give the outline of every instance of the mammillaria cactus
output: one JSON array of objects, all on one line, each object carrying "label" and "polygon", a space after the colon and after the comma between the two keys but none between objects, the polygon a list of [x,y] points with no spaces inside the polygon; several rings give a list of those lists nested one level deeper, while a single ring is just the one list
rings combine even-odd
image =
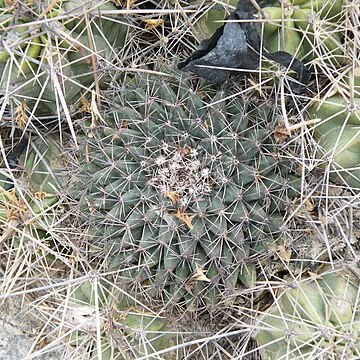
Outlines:
[{"label": "mammillaria cactus", "polygon": [[41,1],[13,2],[0,2],[0,33],[3,39],[0,45],[0,94],[4,97],[4,101],[15,107],[19,106],[25,100],[27,104],[27,115],[58,114],[57,109],[67,107],[77,94],[95,81],[99,82],[103,74],[101,69],[109,65],[109,58],[114,58],[114,48],[124,45],[127,29],[125,23],[109,15],[100,16],[102,11],[117,10],[114,4],[108,1],[103,2],[95,1],[67,1],[55,2],[47,4]]},{"label": "mammillaria cactus", "polygon": [[348,86],[344,87],[345,95],[337,94],[325,99],[315,100],[308,110],[308,117],[311,119],[321,119],[322,121],[314,127],[314,136],[324,150],[318,152],[322,157],[321,153],[323,152],[332,159],[330,177],[333,181],[337,182],[344,183],[355,188],[360,188],[360,112],[359,108],[360,104],[359,91],[359,68],[355,68],[355,71],[349,71],[347,77]]},{"label": "mammillaria cactus", "polygon": [[355,359],[360,357],[359,339],[360,335],[359,300],[359,279],[346,269],[332,271],[326,271],[318,275],[312,274],[310,278],[296,282],[291,283],[263,315],[256,325],[258,329],[255,338],[261,347],[264,358],[268,360],[293,359],[316,359],[320,358],[333,359],[345,358],[350,359]]},{"label": "mammillaria cactus", "polygon": [[[28,150],[21,160],[24,168],[20,178],[16,179],[16,185],[13,189],[5,190],[3,185],[7,185],[9,179],[4,176],[0,183],[0,219],[2,231],[0,235],[3,241],[11,239],[13,243],[11,246],[20,247],[19,243],[28,248],[39,249],[48,255],[51,251],[44,242],[46,238],[46,234],[56,218],[56,208],[60,200],[60,189],[65,187],[63,180],[65,182],[64,169],[65,163],[60,150],[60,145],[54,136],[48,136],[47,140],[39,139],[33,142]],[[2,175],[6,175],[6,170],[1,170]],[[27,253],[31,255],[31,250]]]},{"label": "mammillaria cactus", "polygon": [[233,289],[241,278],[248,285],[252,267],[246,267],[247,256],[258,252],[279,236],[283,213],[289,203],[288,196],[294,195],[299,180],[289,176],[290,164],[279,159],[270,131],[273,126],[271,107],[265,104],[253,109],[244,98],[227,99],[225,91],[214,91],[209,85],[192,90],[192,83],[178,75],[159,77],[138,74],[118,88],[112,96],[113,101],[100,126],[87,128],[91,135],[85,142],[80,154],[86,154],[79,169],[82,183],[74,185],[76,189],[86,188],[80,195],[88,224],[93,234],[93,250],[103,252],[106,248],[114,266],[120,267],[133,285],[154,297],[177,301],[183,298],[203,300],[210,303],[216,303],[222,290]]},{"label": "mammillaria cactus", "polygon": [[336,27],[336,23],[342,17],[343,0],[290,0],[290,1],[263,8],[262,12],[265,16],[266,21],[264,25],[264,47],[270,52],[285,51],[299,58],[313,59],[340,62],[342,58],[341,39],[342,29]]}]

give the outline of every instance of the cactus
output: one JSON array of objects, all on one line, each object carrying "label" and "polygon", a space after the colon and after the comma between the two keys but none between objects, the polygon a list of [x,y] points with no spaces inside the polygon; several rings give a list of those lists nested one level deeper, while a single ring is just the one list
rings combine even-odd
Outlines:
[{"label": "cactus", "polygon": [[7,3],[0,5],[0,34],[3,40],[0,46],[0,94],[4,95],[7,102],[15,108],[25,100],[27,104],[27,116],[50,114],[56,115],[59,109],[68,106],[82,90],[86,89],[95,81],[100,82],[104,72],[100,69],[109,66],[109,60],[114,58],[114,48],[120,47],[124,44],[127,26],[118,19],[107,16],[104,20],[100,15],[102,10],[117,10],[111,2],[89,1],[79,1],[55,2],[48,6],[40,1],[29,1],[25,6]]},{"label": "cactus", "polygon": [[247,255],[263,251],[267,243],[273,241],[282,233],[279,229],[291,195],[295,195],[300,180],[289,176],[290,164],[280,160],[270,133],[272,111],[270,106],[249,109],[246,99],[226,100],[226,93],[214,90],[208,86],[192,91],[192,84],[179,74],[157,78],[138,74],[114,91],[110,110],[104,116],[103,125],[95,127],[93,123],[87,130],[92,136],[85,139],[80,156],[79,182],[74,185],[93,238],[93,252],[108,249],[112,267],[122,268],[134,288],[139,287],[154,297],[199,304],[214,304],[221,300],[221,291],[233,289],[241,280],[248,285],[253,281],[255,268],[246,264]]},{"label": "cactus", "polygon": [[318,151],[318,157],[322,157],[323,152],[332,159],[331,164],[332,168],[330,174],[330,178],[336,182],[344,183],[355,188],[360,188],[360,101],[358,89],[359,79],[359,69],[356,67],[354,71],[350,71],[346,80],[349,83],[344,88],[345,92],[349,91],[349,97],[338,94],[332,96],[327,99],[322,99],[313,102],[308,111],[308,117],[311,119],[321,119],[322,121],[314,127],[314,136],[323,149]]},{"label": "cactus", "polygon": [[301,1],[293,0],[283,6],[277,5],[262,8],[262,12],[265,16],[266,21],[264,25],[264,46],[269,52],[284,51],[288,52],[298,58],[314,59],[327,62],[332,61],[338,64],[343,60],[341,41],[342,30],[336,27],[336,23],[341,20],[342,12],[342,0],[313,0]]},{"label": "cactus", "polygon": [[[2,231],[0,235],[2,241],[11,240],[13,248],[23,250],[23,246],[27,249],[37,249],[48,255],[51,251],[46,243],[49,240],[48,231],[56,219],[56,209],[59,205],[61,196],[60,189],[65,187],[64,163],[59,144],[55,137],[49,136],[46,141],[39,139],[32,144],[30,149],[23,157],[20,162],[24,164],[21,177],[16,180],[16,185],[13,189],[5,190],[4,186],[8,184],[9,178],[6,169],[0,169],[1,173],[0,190],[0,219]],[[32,251],[26,253],[31,255]]]},{"label": "cactus", "polygon": [[336,359],[345,358],[352,359],[359,358],[360,354],[359,339],[360,335],[359,300],[359,279],[347,270],[343,270],[326,271],[319,275],[314,274],[309,278],[288,286],[282,295],[278,296],[268,310],[261,316],[256,325],[257,329],[255,338],[261,347],[262,354],[265,359],[308,359],[323,358]]},{"label": "cactus", "polygon": [[[75,326],[69,337],[68,345],[79,347],[85,342],[89,353],[89,359],[98,360],[100,351],[102,360],[110,360],[114,359],[123,360],[137,357],[145,356],[149,359],[156,359],[151,354],[175,344],[179,335],[174,330],[169,328],[170,322],[163,317],[149,310],[122,294],[110,289],[104,281],[86,281],[72,288],[69,300],[69,308],[66,315],[67,322]],[[169,351],[164,359],[181,358],[179,349],[176,356],[176,351]],[[100,331],[100,341],[91,341],[91,334]],[[97,311],[100,316],[96,317]],[[103,314],[108,314],[106,318]]]}]

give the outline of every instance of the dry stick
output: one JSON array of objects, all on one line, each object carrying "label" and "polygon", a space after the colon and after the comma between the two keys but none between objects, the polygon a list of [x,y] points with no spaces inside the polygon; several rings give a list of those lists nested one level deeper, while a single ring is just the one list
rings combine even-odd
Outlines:
[{"label": "dry stick", "polygon": [[54,7],[60,0],[52,0],[50,4],[47,7],[38,17],[38,19],[41,19],[51,11]]},{"label": "dry stick", "polygon": [[[87,12],[86,14],[85,12],[85,21],[87,25],[87,37],[89,41],[89,47],[91,51],[91,55],[90,57],[92,70],[93,70],[94,81],[96,94],[101,94],[100,93],[100,87],[97,70],[96,72],[98,59],[96,52],[95,46],[95,42],[93,36],[90,25],[88,24],[90,23]],[[101,104],[101,100],[99,95],[97,97],[97,102],[100,107]]]},{"label": "dry stick", "polygon": [[305,126],[312,125],[318,123],[322,121],[322,119],[318,118],[314,118],[316,119],[311,119],[289,126],[288,131],[289,129],[289,132],[296,130]]},{"label": "dry stick", "polygon": [[[51,322],[55,316],[55,314],[56,313],[58,309],[57,308],[55,313],[54,311],[51,315],[49,315],[46,322],[35,338],[26,356],[25,360],[31,359],[38,355],[46,353],[47,348],[44,352],[44,348],[43,347],[40,351],[34,352],[36,353],[33,352],[35,348],[41,341],[41,337],[44,332],[46,328]],[[56,336],[56,341],[60,342],[60,339],[62,339],[61,334],[63,326],[65,323],[66,311],[64,311],[62,316],[61,318],[58,336]],[[73,273],[74,269],[70,267],[70,273],[69,275],[70,279],[73,279]],[[68,287],[67,296],[66,294],[67,303],[70,296],[70,287]],[[47,345],[51,349],[49,350],[53,350],[52,345],[53,347],[53,342]],[[51,334],[47,334],[42,338],[46,338],[46,337]],[[68,332],[72,331],[72,329],[71,328]]]},{"label": "dry stick", "polygon": [[99,302],[98,285],[98,279],[96,276],[93,280],[93,286],[95,298],[95,312],[97,325],[96,328],[96,344],[98,356],[98,360],[102,360],[101,336],[100,315],[100,306]]},{"label": "dry stick", "polygon": [[6,223],[7,227],[3,234],[0,237],[0,244],[8,239],[17,231],[18,227],[21,223],[21,221],[17,219],[13,219]]},{"label": "dry stick", "polygon": [[76,148],[76,149],[80,148],[78,146],[77,139],[71,116],[68,107],[66,103],[65,97],[58,79],[54,70],[52,68],[51,75],[54,87],[56,89],[61,105],[62,105],[65,116],[66,119]]},{"label": "dry stick", "polygon": [[261,14],[264,19],[266,16],[262,9],[259,5],[256,0],[250,0],[250,1],[256,10]]},{"label": "dry stick", "polygon": [[289,124],[289,120],[287,114],[286,105],[285,94],[285,90],[284,77],[281,77],[280,80],[280,101],[281,109],[285,126],[286,129],[288,133],[288,135],[290,135]]},{"label": "dry stick", "polygon": [[[190,13],[194,13],[197,11],[195,10],[174,10],[170,9],[166,10],[158,9],[138,9],[136,10],[102,10],[101,13],[103,15],[124,15],[135,14],[133,15],[142,14],[163,14],[161,15],[173,14]],[[68,16],[66,17],[64,18],[68,18]]]},{"label": "dry stick", "polygon": [[[6,294],[0,294],[0,299],[10,298],[11,297],[15,297],[21,295],[29,294],[48,290],[66,285],[76,284],[80,284],[87,280],[91,280],[94,276],[93,274],[89,274],[82,276],[75,279],[63,281],[61,282],[49,285],[37,287],[35,288],[18,291],[12,293]],[[103,276],[109,275],[115,272],[113,271],[114,272],[108,272],[101,275]],[[134,266],[133,268],[134,270],[138,267]]]},{"label": "dry stick", "polygon": [[351,243],[351,237],[348,235],[350,234],[349,227],[347,232],[345,232],[339,221],[337,217],[335,217],[334,220],[337,224],[339,228],[340,232],[344,242],[347,246],[347,252],[350,251],[351,253],[351,258],[352,256],[355,260],[357,257],[357,255]]}]

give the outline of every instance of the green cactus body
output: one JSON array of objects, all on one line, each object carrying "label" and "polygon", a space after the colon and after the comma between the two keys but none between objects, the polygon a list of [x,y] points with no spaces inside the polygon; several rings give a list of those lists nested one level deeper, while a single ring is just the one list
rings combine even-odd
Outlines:
[{"label": "green cactus body", "polygon": [[[265,47],[269,52],[284,51],[294,55],[300,59],[303,55],[303,50],[301,46],[302,38],[301,34],[297,31],[295,27],[295,23],[292,17],[292,12],[288,12],[284,17],[282,22],[282,8],[275,8],[278,11],[274,12],[273,11],[274,8],[265,8],[263,10],[266,15],[270,16],[272,15],[279,16],[279,9],[280,11],[280,16],[275,19],[274,23],[270,23],[267,27],[266,24],[264,29]],[[274,30],[270,27],[277,27]]]},{"label": "green cactus body", "polygon": [[359,350],[358,346],[360,333],[359,328],[360,323],[357,317],[359,310],[359,280],[346,270],[339,270],[334,272],[327,272],[315,278],[303,280],[294,287],[289,287],[263,315],[259,321],[255,339],[262,348],[262,353],[265,359],[271,360],[304,358],[309,359],[316,358],[320,354],[325,358],[339,358],[346,353],[348,358],[354,359],[359,357]]},{"label": "green cactus body", "polygon": [[322,121],[314,127],[314,136],[323,149],[319,149],[318,156],[322,157],[324,153],[332,158],[330,177],[333,181],[347,184],[355,188],[360,188],[360,100],[358,92],[359,75],[359,69],[355,67],[355,70],[349,72],[348,80],[347,88],[352,99],[342,96],[338,94],[326,99],[313,102],[308,111],[308,119],[321,119]]},{"label": "green cactus body", "polygon": [[[101,11],[116,10],[116,6],[111,1],[86,1],[87,7],[84,6],[85,1],[65,1],[54,4],[52,10],[47,12],[46,6],[39,1],[34,1],[26,8],[21,6],[15,14],[15,7],[2,6],[3,13],[0,17],[0,34],[3,39],[0,45],[0,94],[8,96],[15,106],[20,104],[25,100],[30,112],[40,115],[58,114],[59,104],[63,106],[72,102],[81,91],[91,85],[95,79],[100,86],[106,81],[102,69],[108,62],[114,58],[114,49],[121,47],[125,41],[128,28],[122,18],[110,16],[101,17]],[[48,21],[33,25],[39,19]],[[60,17],[65,13],[69,15],[66,19]]]},{"label": "green cactus body", "polygon": [[[11,240],[13,249],[14,248],[31,255],[32,251],[36,252],[36,249],[46,255],[48,260],[52,259],[48,241],[52,242],[47,233],[50,227],[56,220],[56,210],[59,204],[60,198],[60,189],[65,188],[65,180],[64,169],[65,163],[62,159],[59,144],[56,140],[55,136],[48,136],[46,142],[41,139],[35,140],[32,145],[20,161],[23,165],[23,172],[21,176],[17,181],[22,186],[9,190],[5,190],[2,185],[6,184],[8,180],[5,177],[0,183],[0,215],[1,231],[0,235],[3,240]],[[27,249],[33,249],[27,252]]]},{"label": "green cactus body", "polygon": [[[191,91],[191,83],[178,76],[159,78],[136,75],[114,97],[114,109],[104,116],[106,123],[93,131],[94,139],[84,139],[88,155],[87,161],[82,160],[82,183],[75,184],[75,188],[87,188],[86,193],[79,194],[89,227],[93,228],[94,248],[111,247],[112,266],[124,269],[124,273],[135,286],[139,285],[154,297],[183,298],[191,294],[193,301],[217,302],[223,290],[235,288],[242,278],[247,285],[255,283],[254,266],[242,266],[246,255],[253,246],[266,248],[266,244],[275,240],[279,234],[279,220],[289,204],[288,193],[298,187],[299,180],[295,178],[286,179],[290,164],[279,162],[276,155],[276,148],[269,133],[271,112],[270,108],[248,109],[244,99],[225,100],[226,94],[207,88],[202,92]],[[126,271],[127,267],[136,269]],[[93,209],[87,214],[87,208]]]},{"label": "green cactus body", "polygon": [[64,168],[66,161],[61,151],[61,145],[60,145],[56,135],[52,136],[47,136],[46,140],[40,139],[35,140],[32,145],[33,149],[25,154],[23,160],[25,173],[28,177],[29,184],[33,193],[40,192],[58,196],[60,193],[60,189],[64,188],[65,174],[65,170]]},{"label": "green cactus body", "polygon": [[296,1],[286,4],[282,7],[278,5],[263,8],[262,10],[266,20],[264,27],[264,46],[269,52],[282,51],[286,51],[300,59],[304,58],[308,60],[316,59],[331,62],[340,63],[343,57],[341,46],[341,31],[336,28],[336,22],[340,21],[342,8],[342,0],[308,0],[306,1]]},{"label": "green cactus body", "polygon": [[77,32],[86,34],[88,30],[88,22],[90,22],[91,30],[92,35],[100,37],[98,44],[99,46],[103,42],[107,42],[114,47],[120,47],[124,45],[127,29],[127,27],[122,24],[120,20],[108,15],[102,17],[98,15],[103,11],[113,11],[117,9],[113,2],[109,1],[105,2],[100,2],[96,0],[89,1],[85,0],[72,0],[63,2],[63,11],[71,16],[76,16],[77,20],[67,21],[65,25],[69,30],[73,30]]}]

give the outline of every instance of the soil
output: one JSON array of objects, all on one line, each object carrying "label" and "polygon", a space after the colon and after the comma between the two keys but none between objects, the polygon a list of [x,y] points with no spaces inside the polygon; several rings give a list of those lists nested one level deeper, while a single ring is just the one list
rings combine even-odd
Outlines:
[{"label": "soil", "polygon": [[43,360],[58,360],[62,358],[61,352],[59,350],[41,351],[41,346],[37,346],[38,338],[38,334],[41,327],[41,322],[33,314],[30,307],[23,304],[22,298],[10,298],[2,302],[0,306],[0,360],[28,360],[32,359]]}]

